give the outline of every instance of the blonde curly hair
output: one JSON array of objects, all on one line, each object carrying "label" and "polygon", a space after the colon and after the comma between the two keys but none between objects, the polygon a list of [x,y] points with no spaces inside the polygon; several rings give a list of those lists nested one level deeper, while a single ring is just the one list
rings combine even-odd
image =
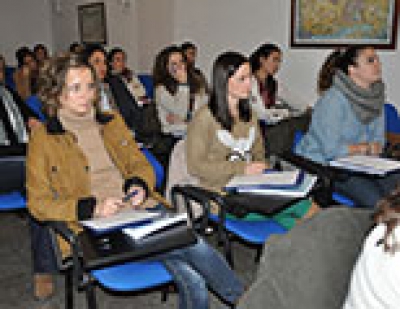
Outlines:
[{"label": "blonde curly hair", "polygon": [[62,54],[51,59],[43,65],[40,71],[38,81],[38,96],[42,103],[44,112],[47,116],[52,117],[56,116],[57,112],[60,107],[60,101],[59,99],[65,87],[67,74],[72,69],[86,68],[91,71],[96,87],[96,93],[94,103],[95,107],[98,106],[100,91],[99,81],[92,66],[84,62],[80,55],[70,53],[72,54]]}]

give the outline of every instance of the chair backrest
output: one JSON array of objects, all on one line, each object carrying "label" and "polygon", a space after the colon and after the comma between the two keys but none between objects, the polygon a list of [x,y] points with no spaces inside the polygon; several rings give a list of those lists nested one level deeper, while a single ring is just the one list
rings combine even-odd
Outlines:
[{"label": "chair backrest", "polygon": [[304,135],[304,132],[300,131],[301,130],[296,130],[295,135],[294,133],[294,138],[292,147],[292,151],[294,152],[296,147],[300,142]]},{"label": "chair backrest", "polygon": [[145,88],[147,97],[151,99],[155,98],[154,97],[154,90],[153,79],[151,75],[149,74],[140,74],[139,73],[138,78]]},{"label": "chair backrest", "polygon": [[36,95],[31,95],[33,96],[29,96],[25,101],[25,103],[35,114],[35,115],[39,117],[40,121],[44,122],[46,119],[46,118],[42,110],[42,103]]},{"label": "chair backrest", "polygon": [[387,133],[400,133],[400,119],[398,113],[396,109],[392,104],[388,103],[387,102],[384,106],[385,116],[385,128]]},{"label": "chair backrest", "polygon": [[[171,153],[170,158],[166,188],[166,195],[167,199],[171,202],[171,197],[170,192],[172,187],[176,185],[195,185],[199,184],[199,180],[193,176],[188,173],[186,157],[186,149],[185,140],[183,139],[176,143]],[[195,217],[203,213],[201,206],[194,206]],[[178,212],[186,212],[186,209],[182,203],[178,202]]]},{"label": "chair backrest", "polygon": [[352,270],[361,248],[366,234],[372,223],[370,219],[372,210],[345,208],[331,208],[319,212],[313,218],[298,225],[283,237],[279,236],[270,239],[261,259],[256,279],[242,299],[237,309],[250,308],[255,309],[268,308],[289,308],[328,309],[341,308],[347,292]]},{"label": "chair backrest", "polygon": [[7,86],[14,90],[16,89],[16,87],[13,75],[14,75],[15,69],[14,67],[7,66],[5,69],[5,82],[6,86]]}]

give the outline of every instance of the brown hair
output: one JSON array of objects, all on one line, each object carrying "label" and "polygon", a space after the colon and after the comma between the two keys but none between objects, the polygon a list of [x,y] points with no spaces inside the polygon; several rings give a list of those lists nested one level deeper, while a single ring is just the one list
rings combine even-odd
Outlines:
[{"label": "brown hair", "polygon": [[67,75],[70,69],[86,68],[90,70],[96,85],[96,95],[94,104],[98,106],[99,98],[99,83],[94,70],[89,64],[85,63],[79,55],[75,54],[65,54],[51,59],[41,68],[38,83],[38,95],[44,106],[44,111],[48,116],[53,117],[57,115],[57,111],[60,107],[59,99],[64,89]]},{"label": "brown hair", "polygon": [[386,227],[385,233],[382,242],[384,246],[384,251],[394,253],[398,249],[396,245],[390,242],[389,239],[393,231],[398,225],[400,222],[400,186],[397,186],[397,188],[387,196],[379,201],[377,205],[377,211],[374,215],[374,221],[378,224],[384,224]]}]

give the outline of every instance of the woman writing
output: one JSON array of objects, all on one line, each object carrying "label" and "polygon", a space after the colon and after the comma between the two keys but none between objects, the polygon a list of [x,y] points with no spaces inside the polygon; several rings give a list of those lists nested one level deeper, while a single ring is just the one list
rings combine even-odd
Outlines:
[{"label": "woman writing", "polygon": [[[127,207],[142,208],[157,204],[165,205],[162,197],[154,191],[154,175],[151,167],[139,150],[129,131],[120,116],[113,112],[100,112],[97,107],[99,87],[94,70],[75,55],[54,59],[44,71],[40,79],[40,95],[49,116],[47,122],[36,129],[29,144],[27,163],[27,179],[28,207],[32,215],[39,220],[55,220],[66,221],[71,229],[78,233],[82,230],[78,221],[95,217],[105,217],[110,216]],[[243,286],[221,257],[200,238],[195,245],[171,251],[158,257],[174,277],[179,293],[179,308],[208,308],[207,285],[226,302],[234,304],[243,291]],[[134,191],[138,192],[126,203],[121,200],[124,195]],[[68,253],[63,246],[63,253]]]},{"label": "woman writing", "polygon": [[[262,174],[269,166],[265,159],[265,151],[258,124],[257,118],[252,114],[249,101],[251,90],[251,71],[248,59],[239,53],[233,52],[228,52],[219,56],[215,62],[213,70],[211,95],[208,105],[202,107],[198,110],[189,126],[186,141],[187,163],[189,174],[199,179],[201,185],[211,190],[220,191],[234,175],[253,175]],[[274,218],[285,227],[290,228],[295,224],[295,218],[301,218],[310,209],[311,204],[308,200],[292,206]],[[251,220],[254,218],[259,219],[264,217],[253,214],[247,217]],[[269,205],[259,205],[265,209]]]}]

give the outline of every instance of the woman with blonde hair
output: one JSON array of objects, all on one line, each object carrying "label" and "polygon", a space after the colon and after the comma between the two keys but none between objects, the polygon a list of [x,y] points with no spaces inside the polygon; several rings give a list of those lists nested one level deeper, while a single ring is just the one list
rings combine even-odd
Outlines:
[{"label": "woman with blonde hair", "polygon": [[[150,207],[155,204],[159,207],[168,207],[165,201],[155,190],[155,177],[151,166],[139,149],[129,130],[119,114],[111,111],[102,113],[98,108],[99,83],[93,68],[75,55],[55,58],[41,75],[39,93],[49,116],[47,122],[35,130],[29,144],[27,160],[27,186],[29,211],[38,221],[55,220],[66,221],[71,229],[77,233],[82,231],[79,221],[97,217],[107,217],[127,208],[141,209]],[[179,308],[208,308],[208,286],[227,303],[235,303],[243,292],[243,285],[220,255],[199,237],[196,244],[167,252],[152,258],[161,261],[172,275],[177,286],[179,298]],[[123,195],[136,192],[128,202],[123,202]]]}]

